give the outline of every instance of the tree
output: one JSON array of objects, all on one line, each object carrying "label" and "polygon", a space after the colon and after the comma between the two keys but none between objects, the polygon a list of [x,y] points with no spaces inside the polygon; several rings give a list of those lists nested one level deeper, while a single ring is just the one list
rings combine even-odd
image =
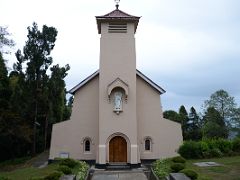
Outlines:
[{"label": "tree", "polygon": [[45,25],[43,26],[42,31],[38,30],[38,27],[36,23],[33,23],[33,27],[28,27],[28,36],[27,34],[28,39],[24,48],[23,55],[21,53],[17,53],[16,55],[18,59],[19,63],[17,67],[20,69],[20,65],[22,61],[27,61],[26,77],[26,85],[28,89],[28,116],[27,118],[31,120],[33,128],[32,149],[32,154],[35,155],[36,151],[37,124],[41,125],[45,121],[46,115],[45,111],[47,103],[47,97],[45,94],[47,91],[47,86],[48,76],[45,74],[52,62],[52,57],[51,59],[50,54],[53,49],[54,48],[57,34],[57,30],[53,27],[49,27]]},{"label": "tree", "polygon": [[181,123],[181,120],[179,115],[176,111],[170,110],[165,111],[163,113],[163,117],[167,119],[169,119],[176,122]]},{"label": "tree", "polygon": [[190,109],[189,118],[188,118],[189,120],[187,126],[186,139],[191,140],[200,140],[202,136],[201,129],[201,120],[194,107],[191,107]]},{"label": "tree", "polygon": [[186,140],[187,136],[187,124],[189,119],[188,118],[188,114],[184,106],[182,105],[181,104],[179,111],[179,115],[182,127],[182,129],[183,139]]},{"label": "tree", "polygon": [[[71,108],[72,100],[67,105],[66,96],[66,89],[64,80],[70,67],[67,64],[64,68],[57,65],[51,67],[52,61],[50,54],[54,47],[57,34],[57,30],[52,27],[43,26],[42,31],[38,30],[37,24],[33,22],[33,27],[28,27],[28,39],[25,46],[24,45],[23,54],[19,49],[16,53],[17,62],[13,66],[13,70],[9,76],[1,51],[0,52],[0,137],[0,160],[5,160],[11,158],[26,156],[31,150],[33,156],[37,152],[41,152],[49,146],[52,124],[58,122],[68,119],[71,113]],[[0,42],[2,46],[11,45],[11,41],[7,41],[5,37],[5,40]],[[50,69],[51,75],[46,72]],[[4,37],[10,34],[4,33]],[[22,68],[26,66],[26,71]]]},{"label": "tree", "polygon": [[0,52],[3,53],[8,53],[8,51],[4,51],[3,48],[6,47],[11,47],[15,45],[14,41],[11,39],[9,39],[9,36],[12,35],[8,32],[7,27],[4,27],[0,26]]},{"label": "tree", "polygon": [[225,91],[221,89],[217,91],[210,96],[210,99],[205,101],[205,110],[211,107],[215,108],[220,114],[222,118],[223,118],[225,122],[228,126],[229,127],[231,127],[233,122],[232,122],[234,117],[235,117],[236,108],[236,104],[234,98],[229,95],[228,92]]},{"label": "tree", "polygon": [[228,136],[228,131],[223,118],[219,112],[214,108],[213,107],[209,107],[204,117],[204,123],[202,131],[203,131],[203,137],[206,138],[227,138]]},{"label": "tree", "polygon": [[1,94],[0,99],[0,108],[7,108],[8,106],[8,99],[10,95],[9,85],[8,72],[3,58],[1,52],[0,53],[0,96]]},{"label": "tree", "polygon": [[72,112],[72,109],[74,98],[75,97],[71,96],[68,98],[68,101],[64,103],[66,104],[65,107],[63,115],[63,120],[69,120]]}]

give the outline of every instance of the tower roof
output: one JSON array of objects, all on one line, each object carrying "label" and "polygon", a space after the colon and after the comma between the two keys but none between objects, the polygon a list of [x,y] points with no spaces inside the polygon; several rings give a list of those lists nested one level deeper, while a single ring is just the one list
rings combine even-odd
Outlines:
[{"label": "tower roof", "polygon": [[138,25],[139,20],[141,17],[131,15],[122,11],[118,9],[118,6],[116,6],[116,9],[102,16],[96,16],[97,23],[98,29],[98,33],[101,34],[101,23],[106,22],[130,22],[134,23],[135,27],[135,33]]}]

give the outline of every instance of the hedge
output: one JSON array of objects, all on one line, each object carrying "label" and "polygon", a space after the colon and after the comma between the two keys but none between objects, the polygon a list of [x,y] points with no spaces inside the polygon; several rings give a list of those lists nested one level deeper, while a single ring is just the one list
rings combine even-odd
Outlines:
[{"label": "hedge", "polygon": [[195,142],[197,141],[185,141],[180,147],[178,151],[179,154],[183,157],[187,159],[192,159],[209,158],[227,156],[236,155],[240,154],[240,138],[237,138],[233,140],[219,139],[206,139],[201,141]]}]

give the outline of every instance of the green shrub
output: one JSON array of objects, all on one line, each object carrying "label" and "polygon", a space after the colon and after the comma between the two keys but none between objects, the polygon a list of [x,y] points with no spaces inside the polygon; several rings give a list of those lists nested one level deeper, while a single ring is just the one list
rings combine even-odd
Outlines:
[{"label": "green shrub", "polygon": [[185,164],[181,163],[173,163],[174,164],[171,164],[170,168],[173,170],[171,171],[176,173],[184,169],[185,168]]},{"label": "green shrub", "polygon": [[198,142],[200,143],[201,151],[204,152],[208,151],[209,150],[209,146],[207,142],[203,141]]},{"label": "green shrub", "polygon": [[77,179],[82,180],[84,180],[87,175],[88,169],[89,169],[89,165],[85,162],[83,161],[79,161],[79,166],[77,175]]},{"label": "green shrub", "polygon": [[227,154],[226,155],[232,151],[232,142],[228,140],[224,139],[219,139],[215,141],[215,148],[218,148],[223,154]]},{"label": "green shrub", "polygon": [[235,138],[232,143],[232,150],[235,152],[239,152],[240,154],[240,138]]},{"label": "green shrub", "polygon": [[201,144],[199,142],[189,141],[185,141],[180,147],[178,151],[179,154],[183,157],[188,159],[193,158],[200,158],[204,157],[202,155]]},{"label": "green shrub", "polygon": [[193,180],[197,179],[198,178],[198,174],[193,170],[189,169],[184,169],[179,172],[186,174],[185,175],[187,176]]},{"label": "green shrub", "polygon": [[50,174],[44,177],[44,180],[59,180],[59,178],[64,174],[62,172],[56,171],[54,172],[53,172]]},{"label": "green shrub", "polygon": [[210,149],[209,152],[210,158],[215,157],[222,157],[223,155],[223,153],[217,148],[212,148],[214,149]]},{"label": "green shrub", "polygon": [[174,156],[171,160],[176,163],[185,163],[186,161],[183,157],[179,156],[175,157]]},{"label": "green shrub", "polygon": [[153,164],[153,170],[156,175],[157,176],[161,179],[166,178],[164,177],[168,176],[171,171],[170,164],[171,164],[171,160],[169,159],[162,159],[155,161]]},{"label": "green shrub", "polygon": [[63,159],[60,161],[60,165],[64,165],[70,167],[68,168],[73,168],[79,164],[79,162],[75,160],[70,158],[65,158],[67,159]]},{"label": "green shrub", "polygon": [[71,168],[67,167],[69,166],[63,165],[59,165],[57,169],[58,171],[62,172],[67,175],[70,174],[72,174],[72,172]]}]

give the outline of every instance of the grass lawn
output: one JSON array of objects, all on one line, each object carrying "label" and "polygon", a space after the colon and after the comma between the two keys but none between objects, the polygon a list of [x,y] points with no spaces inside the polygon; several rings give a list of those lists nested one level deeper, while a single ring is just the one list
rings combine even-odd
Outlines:
[{"label": "grass lawn", "polygon": [[10,171],[0,171],[0,178],[1,176],[6,177],[8,177],[13,180],[27,180],[31,178],[32,177],[42,177],[49,174],[55,170],[57,168],[58,164],[59,163],[52,163],[46,167],[41,169],[33,167],[18,167],[17,169]]},{"label": "grass lawn", "polygon": [[[16,159],[7,161],[0,163],[0,180],[1,180],[1,177],[7,177],[11,179],[12,180],[28,180],[33,177],[43,177],[48,175],[57,170],[59,166],[60,161],[52,163],[47,166],[43,168],[38,168],[34,166],[33,165],[37,162],[44,162],[47,160],[48,156],[48,152],[44,152],[31,159],[29,157]],[[80,171],[85,172],[84,166],[86,168],[84,164],[79,162],[79,164],[75,166],[72,170],[73,174],[81,174],[84,176],[85,173],[80,173]]]},{"label": "grass lawn", "polygon": [[[186,168],[190,168],[196,171],[199,175],[199,180],[240,180],[240,156],[234,156],[232,157],[226,157],[210,159],[192,160],[188,160],[187,159]],[[208,162],[206,161],[211,161],[216,162],[220,164],[222,164],[222,166],[214,167],[199,167],[195,165],[193,165],[193,163],[198,162]]]}]

